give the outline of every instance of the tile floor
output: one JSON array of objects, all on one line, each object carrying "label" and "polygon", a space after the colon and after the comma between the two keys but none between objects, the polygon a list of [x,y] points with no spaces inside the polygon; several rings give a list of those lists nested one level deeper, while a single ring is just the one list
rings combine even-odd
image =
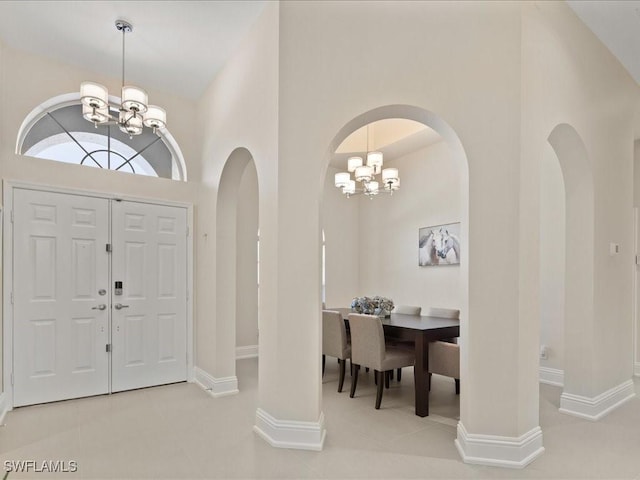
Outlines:
[{"label": "tile floor", "polygon": [[452,380],[434,376],[430,417],[420,419],[413,414],[413,391],[411,369],[405,369],[402,383],[394,382],[384,394],[381,411],[374,410],[375,390],[372,373],[361,375],[355,399],[348,398],[349,378],[342,393],[337,393],[337,364],[328,358],[323,391],[323,406],[328,432],[324,450],[317,452],[276,449],[267,444],[252,431],[257,403],[257,359],[238,361],[239,395],[214,399],[195,385],[185,383],[44,405],[20,408],[8,413],[0,430],[0,473],[6,461],[36,460],[41,467],[44,460],[76,460],[79,470],[74,473],[10,473],[9,478],[135,479],[280,478],[382,479],[475,478],[520,479],[640,479],[640,399],[633,399],[599,422],[591,422],[557,413],[561,388],[541,385],[540,418],[546,452],[524,470],[516,470],[467,465],[462,462],[453,443],[459,407]]}]

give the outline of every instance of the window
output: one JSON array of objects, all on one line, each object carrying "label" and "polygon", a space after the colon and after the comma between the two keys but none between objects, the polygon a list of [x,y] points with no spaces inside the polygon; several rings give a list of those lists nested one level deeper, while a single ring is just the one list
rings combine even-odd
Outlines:
[{"label": "window", "polygon": [[45,113],[35,114],[31,122],[25,121],[18,143],[19,154],[62,162],[177,180],[186,180],[182,156],[176,143],[165,128],[156,135],[150,130],[145,130],[142,134],[131,137],[119,129],[117,125],[104,125],[96,127],[82,117],[82,107],[78,102],[67,103],[59,108],[49,105],[45,110],[42,105],[38,110]]}]

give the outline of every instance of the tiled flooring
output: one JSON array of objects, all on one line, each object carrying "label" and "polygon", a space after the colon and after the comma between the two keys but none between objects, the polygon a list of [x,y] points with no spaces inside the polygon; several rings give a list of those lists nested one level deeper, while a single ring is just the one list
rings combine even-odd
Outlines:
[{"label": "tiled flooring", "polygon": [[0,472],[5,461],[34,460],[41,465],[44,460],[75,460],[78,465],[77,473],[11,473],[8,478],[93,478],[173,478],[177,479],[234,478],[379,478],[435,478],[640,479],[640,399],[634,399],[598,422],[591,422],[557,413],[561,389],[541,385],[541,424],[546,452],[524,470],[515,470],[467,465],[462,462],[453,443],[459,408],[452,380],[434,376],[430,416],[422,419],[414,416],[412,406],[413,390],[411,369],[405,369],[402,382],[385,391],[380,411],[374,409],[375,392],[372,373],[361,375],[355,399],[348,398],[349,377],[341,394],[337,393],[337,363],[328,359],[324,382],[323,405],[328,431],[324,451],[318,452],[277,449],[269,446],[252,431],[257,403],[257,360],[238,361],[239,395],[214,399],[193,384],[179,384],[90,398],[16,409],[8,414],[0,431]]}]

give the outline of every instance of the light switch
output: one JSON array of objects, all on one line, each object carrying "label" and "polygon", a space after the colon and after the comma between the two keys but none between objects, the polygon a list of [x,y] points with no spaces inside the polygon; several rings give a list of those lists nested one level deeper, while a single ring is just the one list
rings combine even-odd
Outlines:
[{"label": "light switch", "polygon": [[610,256],[612,256],[616,255],[620,252],[619,245],[619,244],[614,243],[610,243],[609,248],[609,252]]}]

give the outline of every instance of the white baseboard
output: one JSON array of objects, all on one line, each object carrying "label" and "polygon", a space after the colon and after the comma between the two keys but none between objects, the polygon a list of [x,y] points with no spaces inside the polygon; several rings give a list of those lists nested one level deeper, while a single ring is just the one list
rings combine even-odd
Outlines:
[{"label": "white baseboard", "polygon": [[219,378],[215,378],[207,372],[198,367],[194,367],[195,379],[195,383],[197,384],[215,398],[239,393],[238,386],[237,377],[235,376]]},{"label": "white baseboard", "polygon": [[242,346],[236,347],[236,359],[241,359],[254,358],[258,357],[258,345],[251,345],[247,346]]},{"label": "white baseboard", "polygon": [[4,421],[6,414],[10,409],[9,408],[9,404],[6,392],[2,392],[4,393],[0,393],[0,425],[4,423]]},{"label": "white baseboard", "polygon": [[564,385],[564,371],[562,370],[545,367],[539,367],[539,381],[540,383],[563,387]]},{"label": "white baseboard", "polygon": [[634,365],[634,375],[636,376],[640,376],[640,362],[636,362]]},{"label": "white baseboard", "polygon": [[468,433],[460,421],[457,428],[457,437],[455,444],[462,458],[465,463],[492,466],[514,468],[524,468],[545,451],[542,445],[542,431],[539,426],[518,437],[508,437]]},{"label": "white baseboard", "polygon": [[591,398],[562,392],[559,412],[594,421],[598,420],[606,415],[619,406],[635,396],[634,384],[631,379],[601,394]]},{"label": "white baseboard", "polygon": [[256,412],[256,423],[253,430],[272,446],[280,448],[284,448],[319,451],[322,450],[326,434],[326,430],[324,424],[324,416],[322,412],[317,422],[310,422],[279,420],[274,418],[262,409],[258,408]]}]

